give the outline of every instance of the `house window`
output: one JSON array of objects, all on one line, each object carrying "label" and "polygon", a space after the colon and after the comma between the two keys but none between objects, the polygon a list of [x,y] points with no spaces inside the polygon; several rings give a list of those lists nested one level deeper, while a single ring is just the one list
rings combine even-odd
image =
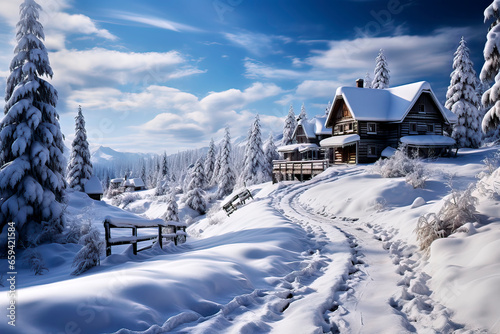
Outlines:
[{"label": "house window", "polygon": [[344,125],[342,124],[340,125],[339,126],[339,131],[338,129],[339,133],[343,133],[344,131]]},{"label": "house window", "polygon": [[427,132],[430,133],[434,133],[434,124],[427,124]]},{"label": "house window", "polygon": [[419,104],[417,108],[418,108],[418,113],[425,114],[425,105],[423,104]]},{"label": "house window", "polygon": [[410,123],[409,126],[409,132],[412,133],[418,133],[417,127],[417,123]]},{"label": "house window", "polygon": [[367,156],[370,157],[377,157],[377,147],[375,146],[368,146],[367,149],[368,149]]},{"label": "house window", "polygon": [[353,130],[353,123],[349,123],[348,125],[347,123],[347,132],[352,132]]},{"label": "house window", "polygon": [[370,134],[376,134],[377,132],[377,124],[375,123],[367,123],[367,133]]}]

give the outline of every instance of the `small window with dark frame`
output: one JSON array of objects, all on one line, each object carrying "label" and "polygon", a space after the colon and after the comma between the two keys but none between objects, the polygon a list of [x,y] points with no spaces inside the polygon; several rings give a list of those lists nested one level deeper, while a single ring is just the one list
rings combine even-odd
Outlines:
[{"label": "small window with dark frame", "polygon": [[417,123],[410,123],[409,126],[409,132],[412,133],[418,133],[417,127]]},{"label": "small window with dark frame", "polygon": [[430,133],[434,133],[434,124],[427,124],[427,132]]},{"label": "small window with dark frame", "polygon": [[347,129],[348,132],[352,132],[353,130],[353,123],[349,123]]},{"label": "small window with dark frame", "polygon": [[377,124],[375,123],[367,123],[367,133],[370,134],[376,134],[377,132]]},{"label": "small window with dark frame", "polygon": [[339,133],[343,133],[344,131],[344,125],[342,124],[341,123],[338,127],[338,129]]},{"label": "small window with dark frame", "polygon": [[418,109],[418,113],[425,114],[425,105],[423,104],[419,104],[417,108],[418,108],[417,111]]},{"label": "small window with dark frame", "polygon": [[370,157],[376,157],[377,155],[377,147],[375,146],[368,146],[368,150],[367,155]]}]

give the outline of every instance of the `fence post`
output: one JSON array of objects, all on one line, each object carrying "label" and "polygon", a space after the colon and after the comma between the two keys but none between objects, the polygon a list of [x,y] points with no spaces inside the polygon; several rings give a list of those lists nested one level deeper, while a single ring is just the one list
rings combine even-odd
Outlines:
[{"label": "fence post", "polygon": [[176,247],[178,244],[177,235],[177,231],[178,227],[176,226],[174,226],[174,234],[175,232],[174,243]]},{"label": "fence post", "polygon": [[105,219],[104,226],[105,232],[106,250],[106,256],[110,256],[111,254],[111,246],[109,242],[110,236],[110,228],[109,224],[111,224],[106,220]]},{"label": "fence post", "polygon": [[164,247],[163,246],[162,239],[163,239],[162,234],[162,226],[160,225],[158,225],[158,240],[160,248]]},{"label": "fence post", "polygon": [[[137,255],[137,240],[135,240],[135,242],[133,244],[133,254],[136,255]],[[137,227],[133,226],[135,227],[132,227],[132,235],[137,238]]]}]

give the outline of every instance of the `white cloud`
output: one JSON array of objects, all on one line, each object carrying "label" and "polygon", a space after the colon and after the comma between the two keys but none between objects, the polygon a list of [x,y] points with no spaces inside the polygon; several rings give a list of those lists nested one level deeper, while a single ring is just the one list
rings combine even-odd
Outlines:
[{"label": "white cloud", "polygon": [[302,78],[306,75],[307,71],[301,71],[282,68],[275,68],[257,61],[247,57],[244,61],[244,66],[246,71],[245,74],[248,78],[255,78],[278,79],[291,79],[293,80]]},{"label": "white cloud", "polygon": [[178,32],[183,31],[196,32],[200,32],[201,30],[192,26],[184,24],[179,23],[165,19],[151,16],[141,15],[133,13],[125,12],[115,12],[111,14],[111,17],[123,20],[128,21],[139,23],[163,29],[170,30]]},{"label": "white cloud", "polygon": [[296,93],[299,97],[306,98],[312,98],[321,97],[328,98],[334,96],[336,89],[341,85],[338,81],[324,80],[306,80],[297,86]]},{"label": "white cloud", "polygon": [[[46,35],[49,36],[54,34],[58,35],[56,44],[51,44],[50,40],[48,47],[57,46],[58,49],[61,48],[61,35],[73,34],[94,35],[109,40],[115,40],[118,38],[105,29],[100,29],[90,17],[80,14],[69,14],[62,11],[71,7],[69,0],[39,0],[38,3],[42,8],[40,15],[40,22],[43,24]],[[0,15],[11,27],[15,27],[19,19],[19,6],[23,0],[0,0]]]},{"label": "white cloud", "polygon": [[270,54],[277,54],[281,53],[281,45],[283,44],[290,43],[292,40],[288,37],[276,35],[268,35],[259,33],[245,32],[238,32],[236,33],[223,33],[224,37],[232,43],[236,45],[245,49],[251,53],[258,56],[262,56]]},{"label": "white cloud", "polygon": [[150,85],[164,82],[171,79],[205,72],[189,64],[187,60],[180,53],[173,51],[163,53],[153,52],[146,53],[124,52],[99,48],[88,50],[63,50],[51,53],[50,58],[55,74],[53,83],[60,87],[105,87],[111,84],[124,84],[131,83],[140,84],[142,88]]}]

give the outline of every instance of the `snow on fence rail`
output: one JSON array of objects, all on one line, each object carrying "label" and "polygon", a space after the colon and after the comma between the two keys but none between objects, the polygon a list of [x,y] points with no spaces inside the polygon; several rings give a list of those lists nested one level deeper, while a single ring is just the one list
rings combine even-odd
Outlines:
[{"label": "snow on fence rail", "polygon": [[282,180],[293,180],[296,178],[301,181],[312,177],[321,173],[326,170],[329,166],[329,161],[327,160],[294,161],[278,160],[273,160],[273,183]]},{"label": "snow on fence rail", "polygon": [[[136,255],[140,251],[151,248],[154,242],[157,241],[162,248],[163,246],[163,240],[168,240],[172,241],[177,245],[186,241],[187,236],[186,229],[187,225],[183,223],[171,221],[166,222],[161,219],[149,220],[137,218],[121,217],[105,217],[104,223],[106,247],[106,256],[111,255],[111,247],[114,246],[132,244],[133,248],[133,254]],[[111,237],[111,229],[131,229],[132,236]],[[138,236],[138,229],[151,229],[156,227],[157,231],[157,234],[153,234]],[[138,242],[152,241],[152,244],[138,250]]]}]

